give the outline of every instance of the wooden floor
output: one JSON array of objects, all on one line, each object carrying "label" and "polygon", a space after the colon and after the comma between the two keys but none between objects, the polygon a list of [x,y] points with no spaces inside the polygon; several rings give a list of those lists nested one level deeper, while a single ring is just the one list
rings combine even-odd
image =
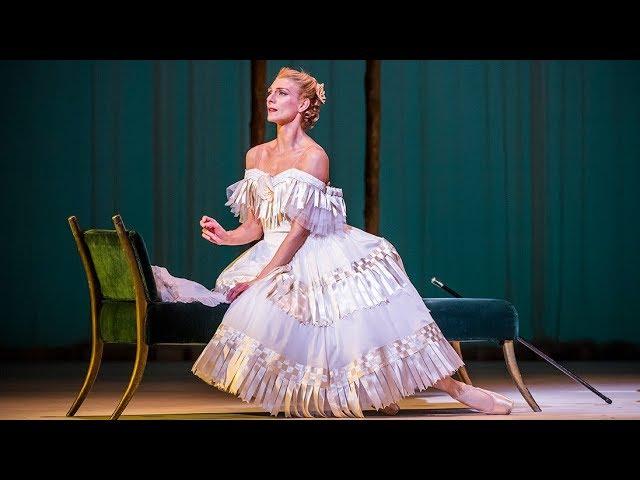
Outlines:
[{"label": "wooden floor", "polygon": [[[540,413],[533,412],[516,389],[503,362],[468,362],[468,370],[475,385],[496,391],[515,399],[516,406],[510,416],[489,416],[473,411],[456,402],[444,393],[431,389],[401,401],[401,412],[395,417],[383,416],[374,411],[366,412],[366,420],[442,420],[447,419],[490,420],[640,419],[640,362],[562,362],[565,366],[612,400],[613,404],[607,404],[592,392],[543,361],[520,362],[521,373],[532,394],[542,409]],[[64,417],[82,383],[87,364],[73,362],[21,363],[2,363],[0,380],[0,419],[62,420],[105,419],[115,407],[127,383],[132,362],[105,362],[91,392],[73,419]],[[159,420],[164,419],[198,420],[203,419],[263,419],[268,420],[285,419],[281,413],[277,418],[230,395],[207,385],[190,372],[191,362],[156,362],[149,363],[139,389],[122,416],[120,420],[141,419]],[[286,419],[300,421],[305,419]]]}]

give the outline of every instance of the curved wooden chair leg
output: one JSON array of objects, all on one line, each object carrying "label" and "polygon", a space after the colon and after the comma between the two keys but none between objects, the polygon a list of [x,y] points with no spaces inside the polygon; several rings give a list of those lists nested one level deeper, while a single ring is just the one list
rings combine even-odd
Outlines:
[{"label": "curved wooden chair leg", "polygon": [[533,411],[538,412],[542,411],[526,386],[521,376],[516,359],[512,340],[507,340],[502,345],[505,359],[508,370],[518,389],[523,397],[532,409]]},{"label": "curved wooden chair leg", "polygon": [[[472,386],[472,382],[467,371],[465,365],[459,368],[457,374],[458,378],[465,383]],[[462,355],[460,343],[459,341],[452,341],[451,344],[461,359],[463,358]]]},{"label": "curved wooden chair leg", "polygon": [[121,400],[111,416],[109,420],[117,420],[128,404],[138,387],[143,376],[148,355],[149,347],[145,344],[138,344],[135,361],[129,384],[126,389]]},{"label": "curved wooden chair leg", "polygon": [[92,348],[89,366],[85,378],[84,382],[72,405],[66,414],[67,418],[74,415],[80,407],[86,398],[92,387],[99,371],[101,364],[104,342],[101,340],[95,340],[92,343]]}]

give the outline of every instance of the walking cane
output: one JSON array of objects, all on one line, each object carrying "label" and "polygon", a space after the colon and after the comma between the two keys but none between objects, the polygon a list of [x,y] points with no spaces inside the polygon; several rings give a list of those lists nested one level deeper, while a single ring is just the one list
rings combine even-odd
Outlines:
[{"label": "walking cane", "polygon": [[[528,348],[536,354],[571,378],[575,381],[580,383],[604,400],[607,404],[611,404],[612,400],[605,396],[585,381],[577,376],[532,345],[517,335],[516,340]],[[446,291],[453,296],[459,298],[463,298],[461,295],[436,278],[435,276],[431,280],[432,284]]]}]

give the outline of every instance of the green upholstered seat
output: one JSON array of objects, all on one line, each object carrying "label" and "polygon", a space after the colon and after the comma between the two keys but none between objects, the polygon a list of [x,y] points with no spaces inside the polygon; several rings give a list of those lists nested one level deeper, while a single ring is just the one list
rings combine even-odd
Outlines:
[{"label": "green upholstered seat", "polygon": [[[98,282],[100,302],[99,309],[99,334],[104,343],[128,343],[135,344],[137,340],[136,321],[136,307],[133,280],[127,260],[115,230],[93,230],[84,231],[84,239],[88,248]],[[148,301],[146,312],[146,341],[147,345],[160,344],[206,344],[213,336],[226,311],[228,304],[211,307],[198,303],[169,303],[160,301],[146,247],[142,238],[136,231],[127,231],[140,271]]]},{"label": "green upholstered seat", "polygon": [[[206,344],[212,338],[222,319],[229,305],[223,304],[213,307],[197,303],[185,303],[151,302],[147,308],[147,331],[146,340],[149,345],[160,344]],[[117,301],[108,301],[103,303],[100,318],[100,332],[103,341],[107,343],[136,343],[136,329],[135,302]]]},{"label": "green upholstered seat", "polygon": [[444,335],[450,341],[473,342],[490,342],[499,344],[506,340],[514,340],[518,335],[519,320],[517,312],[513,305],[506,300],[485,298],[422,298],[425,304]]}]

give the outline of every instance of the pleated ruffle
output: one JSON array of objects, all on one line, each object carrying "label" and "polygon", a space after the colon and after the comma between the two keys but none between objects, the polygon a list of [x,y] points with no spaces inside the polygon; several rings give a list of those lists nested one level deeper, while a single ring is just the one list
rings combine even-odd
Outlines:
[{"label": "pleated ruffle", "polygon": [[284,219],[298,222],[313,234],[322,236],[341,231],[346,221],[346,205],[344,201],[342,189],[327,185],[309,173],[296,169],[289,169],[273,177],[267,173],[257,169],[250,169],[245,171],[245,178],[227,187],[227,201],[225,205],[229,206],[233,214],[242,222],[246,221],[247,212],[251,211],[261,222],[264,230],[276,229]]},{"label": "pleated ruffle", "polygon": [[243,333],[222,324],[193,366],[192,372],[211,385],[238,396],[244,401],[258,404],[274,416],[282,410],[287,417],[294,416],[311,417],[316,416],[363,417],[363,409],[371,408],[380,409],[431,386],[439,380],[452,374],[464,364],[433,321],[413,334],[371,351],[341,368],[329,369],[309,366],[294,362]]},{"label": "pleated ruffle", "polygon": [[383,239],[380,245],[374,248],[369,254],[345,267],[337,269],[321,277],[306,283],[296,278],[293,272],[283,272],[274,277],[271,287],[267,292],[267,298],[274,302],[285,312],[298,320],[301,324],[319,326],[332,326],[337,319],[341,319],[359,309],[370,308],[389,302],[389,298],[401,290],[408,280],[398,253],[391,243]]},{"label": "pleated ruffle", "polygon": [[346,208],[341,189],[328,186],[323,191],[305,182],[296,181],[292,187],[284,190],[283,203],[283,210],[291,221],[295,221],[314,234],[323,236],[342,231],[346,220]]}]

